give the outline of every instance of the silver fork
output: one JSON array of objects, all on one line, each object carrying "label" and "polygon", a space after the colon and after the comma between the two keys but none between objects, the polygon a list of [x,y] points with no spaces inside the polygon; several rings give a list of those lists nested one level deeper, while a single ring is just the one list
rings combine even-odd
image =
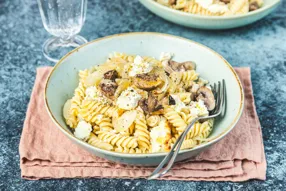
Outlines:
[{"label": "silver fork", "polygon": [[[226,88],[225,81],[223,78],[222,82],[218,82],[218,86],[215,82],[214,86],[211,86],[211,88],[215,97],[216,103],[214,110],[212,110],[209,116],[202,117],[198,117],[192,120],[191,122],[184,131],[179,137],[171,149],[169,153],[162,161],[148,178],[149,180],[158,178],[162,176],[168,172],[171,168],[172,167],[179,152],[182,144],[188,132],[189,132],[196,121],[199,120],[214,118],[220,115],[221,115],[222,112],[226,102]],[[165,168],[162,168],[166,165],[164,164],[167,164]]]}]

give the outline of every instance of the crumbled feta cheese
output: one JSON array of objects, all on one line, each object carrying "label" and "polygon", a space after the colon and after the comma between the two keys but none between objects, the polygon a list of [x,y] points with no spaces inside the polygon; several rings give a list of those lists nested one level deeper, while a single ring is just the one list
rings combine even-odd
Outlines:
[{"label": "crumbled feta cheese", "polygon": [[168,53],[162,52],[160,56],[160,61],[161,61],[163,66],[166,67],[168,66],[169,59],[170,61],[171,59],[173,56],[173,54],[172,53]]},{"label": "crumbled feta cheese", "polygon": [[208,110],[207,109],[207,108],[202,100],[197,101],[199,102],[192,102],[190,107],[190,111],[192,115],[197,116],[205,116],[209,114]]},{"label": "crumbled feta cheese", "polygon": [[144,62],[144,59],[140,56],[136,56],[133,63],[131,65],[131,70],[129,72],[129,76],[136,76],[138,74],[142,74],[150,72],[153,68],[152,64],[147,62]]},{"label": "crumbled feta cheese", "polygon": [[84,121],[80,121],[75,129],[74,135],[78,138],[84,140],[88,138],[90,134],[91,130],[92,132],[92,128],[91,124],[88,123]]},{"label": "crumbled feta cheese", "polygon": [[137,92],[134,88],[129,87],[129,88],[122,92],[120,96],[118,98],[116,103],[118,107],[122,109],[129,110],[133,109],[138,105],[138,101],[140,100],[142,96],[139,94]]},{"label": "crumbled feta cheese", "polygon": [[208,8],[209,11],[213,13],[224,13],[228,11],[229,11],[228,7],[227,5],[217,4],[212,4],[214,5],[210,5]]},{"label": "crumbled feta cheese", "polygon": [[192,116],[198,116],[199,115],[199,111],[195,106],[194,108],[190,108],[190,112]]},{"label": "crumbled feta cheese", "polygon": [[152,148],[152,152],[158,152],[163,151],[165,150],[161,148],[164,147],[164,143],[165,145],[168,141],[168,137],[172,136],[171,135],[170,128],[169,130],[165,124],[166,122],[163,117],[163,119],[160,121],[159,125],[151,129],[150,134]]},{"label": "crumbled feta cheese", "polygon": [[98,96],[98,91],[96,87],[94,86],[90,86],[92,87],[88,87],[85,91],[86,97],[87,98],[93,99]]},{"label": "crumbled feta cheese", "polygon": [[181,100],[178,95],[172,95],[174,94],[171,95],[172,97],[175,101],[175,111],[180,112],[183,108],[187,107],[186,106]]},{"label": "crumbled feta cheese", "polygon": [[88,87],[85,92],[85,100],[92,100],[100,102],[103,104],[109,103],[108,102],[107,98],[103,96],[99,90],[94,86],[90,86],[92,87]]},{"label": "crumbled feta cheese", "polygon": [[199,5],[213,13],[224,13],[228,11],[229,10],[227,5],[223,3],[219,4],[214,2],[214,0],[196,0],[196,3],[200,4]]},{"label": "crumbled feta cheese", "polygon": [[169,61],[173,56],[173,54],[171,53],[166,52],[162,52],[160,56],[160,61],[165,61],[165,60]]},{"label": "crumbled feta cheese", "polygon": [[213,0],[195,0],[196,2],[197,3],[204,8],[206,8],[206,10],[209,6],[213,4]]}]

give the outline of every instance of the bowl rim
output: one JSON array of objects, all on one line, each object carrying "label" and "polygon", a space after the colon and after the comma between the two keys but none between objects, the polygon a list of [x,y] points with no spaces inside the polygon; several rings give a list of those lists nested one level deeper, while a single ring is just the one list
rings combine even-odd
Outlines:
[{"label": "bowl rim", "polygon": [[142,3],[141,1],[145,1],[150,3],[160,9],[162,9],[172,14],[174,14],[178,16],[186,16],[195,18],[199,19],[214,20],[225,20],[238,19],[247,17],[260,14],[262,12],[275,6],[282,1],[280,0],[274,0],[269,4],[263,6],[257,10],[250,12],[246,14],[239,15],[221,16],[207,16],[189,13],[188,13],[168,7],[156,2],[153,0],[138,0]]},{"label": "bowl rim", "polygon": [[56,119],[51,111],[50,107],[48,103],[47,92],[48,87],[50,83],[50,80],[55,70],[62,64],[65,59],[74,53],[78,52],[82,48],[91,44],[95,43],[109,39],[114,39],[118,37],[147,35],[156,36],[166,37],[186,41],[201,47],[211,52],[222,60],[225,65],[229,68],[235,78],[240,90],[240,98],[239,109],[234,119],[228,127],[222,132],[218,135],[195,147],[190,149],[180,150],[178,154],[181,154],[192,151],[198,150],[201,148],[209,146],[219,141],[225,136],[234,128],[241,116],[243,111],[244,105],[244,91],[240,80],[237,74],[231,65],[219,54],[210,48],[197,42],[185,38],[172,35],[168,34],[153,32],[133,32],[129,33],[124,33],[116,34],[96,39],[80,46],[71,51],[61,58],[52,69],[48,77],[45,85],[44,94],[45,105],[49,115],[52,120],[61,131],[70,139],[74,141],[80,145],[96,151],[103,154],[110,155],[115,157],[132,158],[160,157],[164,156],[169,152],[149,153],[144,154],[138,153],[133,154],[129,153],[123,153],[112,151],[105,150],[91,145],[86,142],[79,139],[72,135],[70,131],[66,130]]}]

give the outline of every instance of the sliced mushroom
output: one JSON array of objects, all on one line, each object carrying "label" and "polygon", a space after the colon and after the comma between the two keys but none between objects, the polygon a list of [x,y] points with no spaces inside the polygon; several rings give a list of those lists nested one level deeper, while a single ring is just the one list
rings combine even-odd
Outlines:
[{"label": "sliced mushroom", "polygon": [[137,74],[134,78],[134,82],[135,86],[141,89],[151,91],[149,90],[153,90],[160,86],[162,84],[162,80],[157,76],[159,75],[147,73],[145,74]]},{"label": "sliced mushroom", "polygon": [[175,102],[171,96],[165,96],[164,98],[159,101],[159,102],[162,106],[175,105]]},{"label": "sliced mushroom", "polygon": [[171,60],[168,62],[164,62],[163,65],[166,72],[170,74],[173,72],[183,72],[189,70],[195,70],[196,68],[196,64],[194,62],[190,61],[183,62],[181,63]]},{"label": "sliced mushroom", "polygon": [[154,111],[157,106],[158,102],[158,100],[151,94],[153,93],[149,93],[148,96],[148,98],[147,103],[149,108],[149,112],[150,112]]},{"label": "sliced mushroom", "polygon": [[195,70],[196,68],[196,63],[191,61],[188,61],[180,63],[181,65],[181,70],[185,69],[184,70],[184,71],[191,70]]},{"label": "sliced mushroom", "polygon": [[204,103],[209,111],[213,110],[215,107],[215,101],[214,96],[211,90],[205,86],[202,87],[198,89],[200,90],[197,91],[197,95],[196,99],[197,101],[201,100],[205,102]]},{"label": "sliced mushroom", "polygon": [[149,114],[155,111],[157,111],[164,108],[163,107],[159,102],[158,99],[153,96],[149,91],[148,98],[144,98],[139,101],[139,105],[146,114]]},{"label": "sliced mushroom", "polygon": [[219,0],[222,2],[226,4],[230,3],[230,0]]},{"label": "sliced mushroom", "polygon": [[195,94],[193,92],[191,95],[191,101],[195,101],[196,97],[195,99]]},{"label": "sliced mushroom", "polygon": [[149,112],[147,100],[146,98],[142,98],[139,102],[140,103],[138,103],[141,108],[144,112],[146,114],[150,113]]},{"label": "sliced mushroom", "polygon": [[258,9],[259,9],[259,5],[256,1],[249,4],[249,11],[254,11]]},{"label": "sliced mushroom", "polygon": [[105,73],[104,74],[104,79],[108,79],[114,81],[117,77],[118,79],[118,72],[115,70],[111,70]]},{"label": "sliced mushroom", "polygon": [[178,0],[169,0],[168,3],[169,1],[169,5],[173,5],[177,3],[175,2]]},{"label": "sliced mushroom", "polygon": [[101,91],[103,95],[113,100],[114,99],[114,95],[118,86],[114,81],[108,79],[105,79],[101,80],[101,81],[99,85]]},{"label": "sliced mushroom", "polygon": [[158,102],[163,106],[172,105],[176,105],[176,103],[174,99],[171,95],[164,97],[163,99]]},{"label": "sliced mushroom", "polygon": [[180,63],[172,60],[169,60],[168,64],[169,64],[172,69],[176,71],[179,71],[180,65]]}]

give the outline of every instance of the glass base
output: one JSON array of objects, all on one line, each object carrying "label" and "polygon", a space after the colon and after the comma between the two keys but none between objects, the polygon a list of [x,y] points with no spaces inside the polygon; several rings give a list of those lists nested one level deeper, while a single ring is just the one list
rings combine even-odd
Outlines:
[{"label": "glass base", "polygon": [[53,37],[47,40],[43,45],[42,51],[45,57],[49,60],[53,62],[58,62],[60,58],[61,58],[69,52],[75,48],[79,46],[88,42],[84,37],[77,35],[67,41],[65,41],[62,39],[58,37]]}]

